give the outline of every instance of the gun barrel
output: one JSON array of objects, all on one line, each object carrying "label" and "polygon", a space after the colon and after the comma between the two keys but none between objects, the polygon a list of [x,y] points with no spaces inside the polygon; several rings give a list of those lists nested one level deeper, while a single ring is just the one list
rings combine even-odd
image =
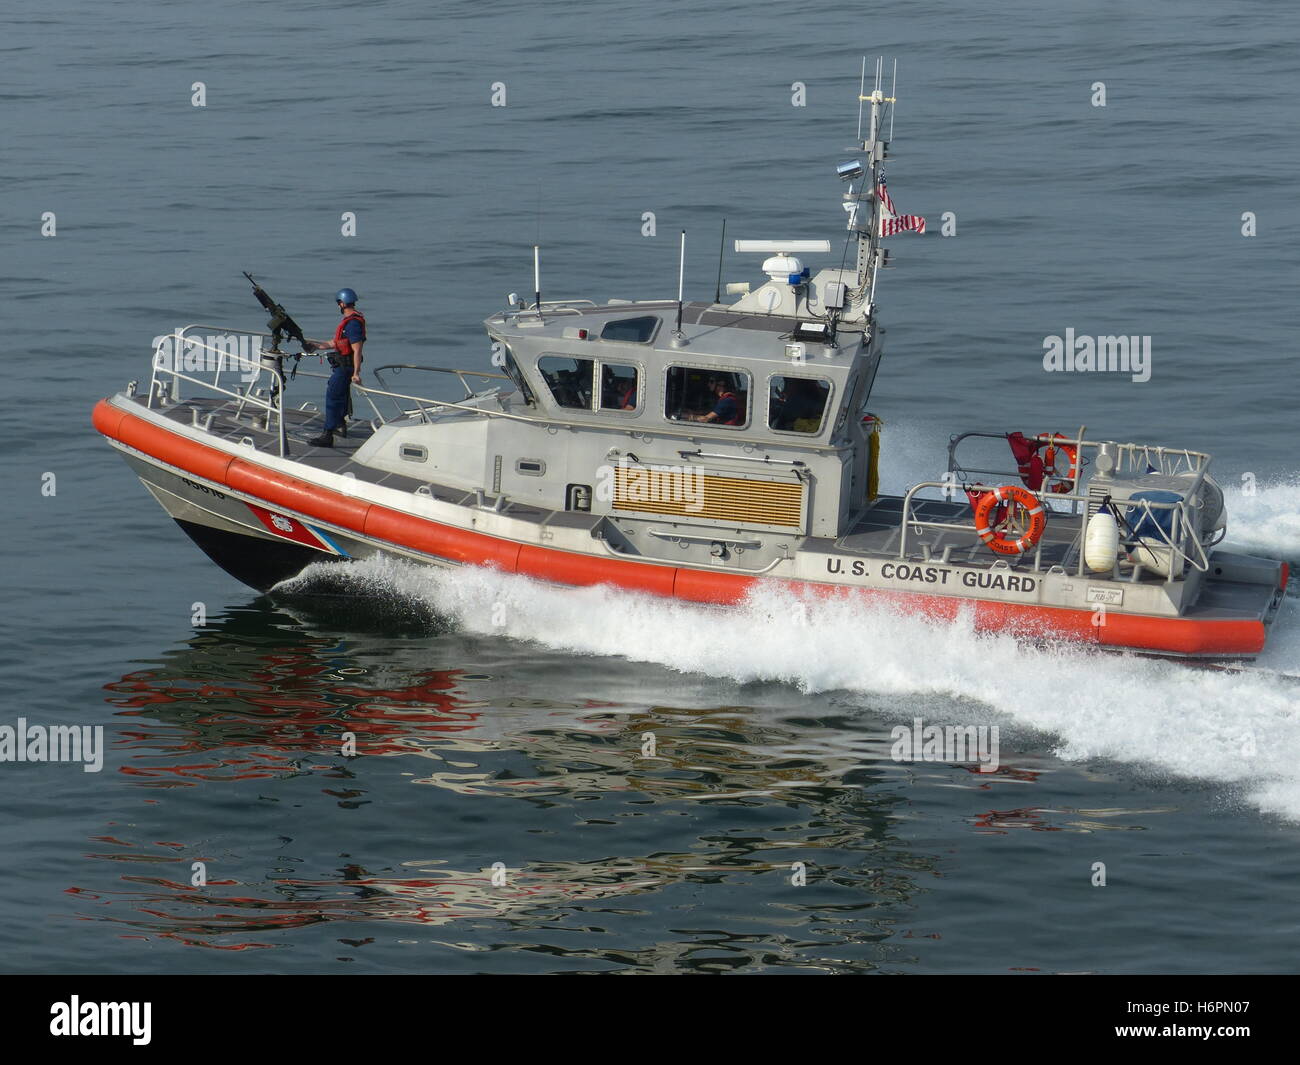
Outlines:
[{"label": "gun barrel", "polygon": [[253,286],[255,296],[259,302],[272,316],[268,324],[272,334],[272,343],[277,349],[281,335],[285,335],[299,342],[305,351],[308,343],[304,333],[282,305],[275,302],[247,271],[242,271],[243,275],[248,279]]},{"label": "gun barrel", "polygon": [[280,316],[287,317],[286,312],[275,303],[268,294],[246,270],[243,274],[253,286],[255,297],[263,307],[274,316]]}]

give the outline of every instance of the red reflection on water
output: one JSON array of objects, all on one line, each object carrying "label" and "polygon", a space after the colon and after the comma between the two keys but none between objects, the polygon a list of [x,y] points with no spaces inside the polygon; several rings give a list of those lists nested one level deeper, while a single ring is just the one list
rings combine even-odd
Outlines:
[{"label": "red reflection on water", "polygon": [[[1018,781],[1036,783],[1041,775],[1041,771],[1037,770],[1020,769],[1003,763],[994,770],[990,771],[982,770],[979,764],[961,764],[959,767],[976,776],[990,780],[1000,776]],[[987,781],[984,786],[988,786]]]},{"label": "red reflection on water", "polygon": [[[360,687],[352,676],[340,676],[338,664],[317,653],[276,652],[238,663],[241,679],[226,681],[189,677],[164,669],[137,670],[104,687],[114,694],[105,701],[122,708],[120,714],[158,721],[123,730],[117,748],[139,752],[119,771],[149,787],[191,786],[200,781],[249,780],[303,772],[302,758],[309,755],[341,755],[345,732],[354,734],[356,754],[379,755],[401,754],[445,736],[478,728],[482,712],[464,706],[456,694],[460,670],[433,670],[417,673],[411,683],[396,687]],[[216,756],[217,749],[233,753]]]},{"label": "red reflection on water", "polygon": [[1030,807],[1003,811],[991,810],[981,814],[972,819],[973,824],[994,834],[1006,834],[1010,828],[1026,828],[1036,831],[1063,831],[1061,827],[1048,824],[1041,815],[1052,811]]},{"label": "red reflection on water", "polygon": [[[525,883],[514,879],[504,885],[495,884],[490,873],[452,872],[440,877],[374,877],[352,867],[337,879],[319,880],[280,878],[267,882],[275,896],[214,894],[213,888],[238,885],[232,881],[211,881],[199,890],[189,884],[163,878],[123,877],[127,881],[145,885],[145,890],[98,892],[72,886],[64,891],[88,904],[116,908],[112,913],[82,912],[78,919],[110,921],[133,929],[123,938],[167,938],[187,945],[226,950],[264,949],[278,944],[246,938],[261,932],[280,932],[333,921],[394,921],[421,925],[440,924],[460,919],[509,917],[528,907],[597,899],[638,890],[643,884],[582,883],[560,875],[532,872]],[[126,917],[118,914],[123,902],[129,905]]]}]

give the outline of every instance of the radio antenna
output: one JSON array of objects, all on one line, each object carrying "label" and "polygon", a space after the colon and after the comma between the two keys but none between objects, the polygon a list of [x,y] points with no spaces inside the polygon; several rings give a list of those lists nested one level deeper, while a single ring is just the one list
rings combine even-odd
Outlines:
[{"label": "radio antenna", "polygon": [[889,139],[892,143],[894,131],[894,118],[895,102],[897,98],[896,88],[897,74],[897,58],[895,57],[893,61],[893,74],[890,93],[891,101],[889,106],[890,120],[890,130]]},{"label": "radio antenna", "polygon": [[865,79],[866,59],[865,54],[862,59],[862,63],[860,79],[859,102],[859,108],[857,130],[857,141],[861,143],[862,139],[861,131],[862,125],[863,107],[865,88]]},{"label": "radio antenna", "polygon": [[680,337],[681,333],[683,306],[684,276],[684,264],[686,232],[683,228],[681,232],[679,263],[679,282],[677,306],[676,332]]},{"label": "radio antenna", "polygon": [[722,222],[717,279],[717,286],[715,292],[715,304],[720,304],[721,300],[721,283],[723,264],[723,257],[725,245],[726,219],[724,218]]},{"label": "radio antenna", "polygon": [[539,245],[534,245],[534,273],[535,295],[535,306],[540,316],[541,311],[540,288],[540,268]]}]

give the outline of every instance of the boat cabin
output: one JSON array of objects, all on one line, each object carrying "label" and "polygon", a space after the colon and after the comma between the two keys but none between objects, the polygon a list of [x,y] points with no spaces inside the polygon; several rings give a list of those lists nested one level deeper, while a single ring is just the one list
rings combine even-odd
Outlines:
[{"label": "boat cabin", "polygon": [[807,313],[803,318],[701,302],[681,304],[671,301],[591,303],[578,301],[512,308],[486,319],[495,364],[513,383],[465,402],[475,413],[450,408],[408,425],[381,426],[359,460],[411,476],[418,462],[431,479],[550,509],[639,518],[672,516],[678,524],[826,536],[839,535],[866,503],[868,439],[859,418],[878,366],[880,351],[869,330],[849,325],[827,333]]}]

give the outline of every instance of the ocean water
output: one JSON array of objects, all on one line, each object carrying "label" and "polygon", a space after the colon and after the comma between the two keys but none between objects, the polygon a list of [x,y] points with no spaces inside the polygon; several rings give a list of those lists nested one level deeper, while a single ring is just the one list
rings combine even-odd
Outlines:
[{"label": "ocean water", "polygon": [[[900,210],[928,216],[928,235],[898,237],[879,293],[890,346],[871,406],[886,422],[883,482],[892,491],[942,470],[948,433],[965,429],[1073,431],[1210,450],[1228,494],[1229,540],[1244,549],[1300,563],[1300,469],[1293,444],[1299,142],[1290,91],[1300,70],[1300,15],[1272,4],[965,4],[673,6],[524,3],[52,3],[7,18],[0,117],[9,432],[0,443],[14,534],[0,619],[0,721],[103,726],[107,747],[101,773],[64,764],[0,763],[5,878],[0,889],[0,969],[45,972],[1294,972],[1300,940],[1292,894],[1300,863],[1300,619],[1289,597],[1266,652],[1249,670],[1222,671],[1034,645],[836,604],[797,604],[767,591],[731,612],[504,576],[366,563],[259,597],[214,568],[175,528],[88,424],[93,402],[146,373],[151,338],[187,321],[261,326],[241,270],[250,270],[316,336],[329,329],[338,286],[357,288],[371,329],[367,360],[484,368],[489,352],[480,321],[531,283],[531,245],[541,242],[544,296],[651,298],[675,293],[678,231],[688,230],[687,296],[712,296],[721,219],[730,237],[838,237],[844,221],[833,166],[853,137],[861,56],[899,57],[891,194]],[[1043,372],[1043,339],[1066,332],[1150,336],[1152,378]],[[923,722],[999,727],[1000,767],[893,761],[891,729]],[[758,263],[728,253],[723,280],[754,280]]]}]

